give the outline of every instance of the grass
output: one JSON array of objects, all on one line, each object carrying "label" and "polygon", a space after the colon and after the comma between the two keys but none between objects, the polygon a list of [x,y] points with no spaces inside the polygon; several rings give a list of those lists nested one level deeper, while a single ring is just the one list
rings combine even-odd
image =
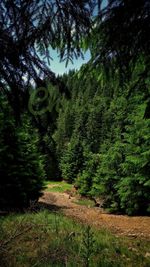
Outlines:
[{"label": "grass", "polygon": [[72,189],[73,185],[72,187],[72,184],[68,184],[67,182],[63,181],[57,181],[59,182],[54,181],[50,181],[49,183],[49,181],[45,183],[45,186],[47,186],[46,191],[51,192],[56,192],[63,193],[67,191]]},{"label": "grass", "polygon": [[[45,184],[46,188],[47,186],[46,191],[49,192],[56,192],[63,193],[67,191],[71,191],[73,187],[73,185],[71,184],[66,183],[68,182],[62,181],[57,181],[59,182],[53,181],[47,181]],[[87,198],[82,198],[78,199],[74,201],[73,202],[79,205],[81,205],[89,207],[94,207],[95,205],[94,201],[91,200]]]},{"label": "grass", "polygon": [[150,266],[150,262],[148,257],[145,257],[146,253],[150,250],[150,243],[145,240],[135,240],[124,238],[119,238],[113,235],[109,232],[105,230],[98,230],[76,223],[72,220],[67,218],[59,213],[59,214],[50,212],[46,210],[44,210],[37,213],[28,213],[21,215],[13,214],[9,216],[3,217],[0,220],[0,266],[7,267],[52,267],[50,266],[61,267],[65,266],[72,267],[107,267],[111,266],[114,267],[121,266],[128,267],[133,266],[146,267]]},{"label": "grass", "polygon": [[73,202],[79,205],[81,205],[89,207],[95,207],[95,205],[94,201],[91,200],[87,198],[88,199],[84,198],[86,199],[83,198],[79,199]]}]

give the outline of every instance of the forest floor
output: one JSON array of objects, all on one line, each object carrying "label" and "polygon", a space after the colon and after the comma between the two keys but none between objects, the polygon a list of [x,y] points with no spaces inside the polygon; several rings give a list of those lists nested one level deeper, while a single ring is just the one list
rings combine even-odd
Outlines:
[{"label": "forest floor", "polygon": [[120,215],[109,214],[105,212],[102,208],[96,207],[92,207],[89,205],[83,205],[79,204],[80,202],[79,197],[75,195],[70,194],[68,189],[64,193],[60,185],[58,188],[57,184],[50,183],[42,196],[39,201],[41,203],[49,208],[54,209],[59,212],[61,212],[65,215],[72,218],[78,222],[81,222],[97,228],[103,228],[109,230],[116,235],[121,236],[127,236],[133,238],[139,237],[142,238],[150,239],[150,217],[140,216],[135,216],[135,217]]}]

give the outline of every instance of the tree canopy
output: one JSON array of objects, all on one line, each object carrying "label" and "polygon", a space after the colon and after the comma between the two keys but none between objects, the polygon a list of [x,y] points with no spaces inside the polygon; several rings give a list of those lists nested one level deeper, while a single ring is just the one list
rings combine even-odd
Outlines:
[{"label": "tree canopy", "polygon": [[19,111],[20,103],[21,99],[25,99],[25,95],[28,94],[28,90],[31,80],[40,85],[40,79],[47,76],[52,83],[57,83],[55,76],[47,65],[51,59],[50,48],[57,49],[60,55],[60,59],[68,61],[83,54],[80,47],[80,41],[83,37],[87,36],[90,31],[93,11],[96,1],[77,1],[73,0],[69,1],[65,0],[45,0],[39,1],[35,0],[29,1],[22,0],[8,1],[2,0],[0,3],[0,45],[1,49],[0,54],[0,82],[1,90],[5,92],[15,109]]},{"label": "tree canopy", "polygon": [[105,65],[108,70],[109,66],[111,69],[115,69],[116,65],[120,68],[120,74],[128,79],[129,78],[128,74],[131,73],[131,67],[141,55],[145,55],[147,58],[147,64],[148,64],[150,52],[150,34],[149,36],[150,28],[150,0],[107,0],[108,3],[106,7],[102,8],[102,0],[101,3],[101,8],[95,22],[95,28],[93,34],[92,42],[89,42],[91,47],[93,58],[95,64],[100,62]]},{"label": "tree canopy", "polygon": [[85,49],[90,47],[92,57],[89,63],[84,66],[77,72],[68,76],[67,84],[70,88],[71,94],[71,100],[64,102],[58,116],[57,125],[57,129],[54,135],[56,143],[62,177],[68,181],[75,183],[79,190],[80,194],[91,197],[99,197],[103,199],[103,206],[113,212],[122,212],[130,215],[150,213],[150,198],[149,194],[150,186],[150,113],[149,67],[150,53],[149,47],[150,7],[150,2],[145,0],[136,1],[110,0],[107,6],[102,9],[102,1],[100,1],[99,14],[95,20],[93,30],[90,37],[83,41]]},{"label": "tree canopy", "polygon": [[[0,98],[0,141],[1,145],[0,154],[0,206],[10,206],[13,197],[15,207],[19,203],[23,206],[38,198],[43,188],[44,179],[64,179],[76,185],[81,195],[103,199],[103,206],[111,212],[121,212],[129,215],[150,214],[150,74],[150,41],[149,37],[150,17],[150,4],[148,0],[109,0],[104,7],[104,1],[47,0],[41,1],[29,1],[18,0],[14,1],[1,1],[0,26],[0,42],[1,46],[0,57],[0,76],[1,88],[5,95]],[[47,63],[51,58],[49,47],[59,50],[61,60],[72,60],[82,54],[82,50],[90,49],[92,57],[90,61],[77,71],[72,71],[60,77],[59,82],[67,87],[71,97],[67,100],[54,85],[58,84],[58,80],[48,67]],[[28,92],[32,93],[28,106],[32,115],[25,110],[21,111],[22,124],[15,125],[15,121],[12,110],[19,112],[24,100],[28,99]],[[49,85],[39,90],[38,86],[44,84],[48,81]],[[36,88],[30,88],[31,80],[36,84]],[[32,103],[33,98],[37,96],[36,102]]]}]

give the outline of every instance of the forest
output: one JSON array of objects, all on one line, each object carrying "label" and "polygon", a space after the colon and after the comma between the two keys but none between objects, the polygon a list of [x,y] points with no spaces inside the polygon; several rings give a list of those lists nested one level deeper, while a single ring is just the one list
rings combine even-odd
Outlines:
[{"label": "forest", "polygon": [[[0,6],[0,155],[0,214],[23,212],[31,207],[31,203],[37,203],[48,183],[52,181],[65,181],[73,187],[81,197],[91,200],[101,199],[100,207],[110,214],[134,216],[150,216],[150,2],[146,0],[140,0],[76,1],[72,0],[68,1],[55,0],[33,1],[16,0],[14,1],[1,1]],[[50,47],[57,50],[60,57],[60,61],[73,62],[75,58],[84,57],[85,51],[90,51],[91,59],[79,69],[75,69],[61,75],[55,75],[50,68],[52,58]],[[91,254],[85,257],[85,265],[80,262],[78,266],[135,266],[133,265],[118,265],[97,263],[93,264],[88,260]],[[44,265],[36,264],[22,265],[0,262],[4,266],[75,266],[71,265]],[[88,229],[86,233],[91,241],[92,239],[89,234]],[[0,241],[0,256],[2,244]],[[0,235],[5,236],[1,230]]]}]

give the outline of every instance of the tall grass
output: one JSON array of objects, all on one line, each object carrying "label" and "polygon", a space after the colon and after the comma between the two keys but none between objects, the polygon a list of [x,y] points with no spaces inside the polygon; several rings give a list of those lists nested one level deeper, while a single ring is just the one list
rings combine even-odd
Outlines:
[{"label": "tall grass", "polygon": [[46,210],[44,210],[37,213],[28,213],[21,215],[17,215],[13,214],[9,216],[0,218],[0,267],[49,267],[54,266],[59,267],[64,266],[71,267],[100,267],[111,266],[115,267],[120,266],[137,266],[146,267],[150,266],[149,257],[144,256],[150,249],[150,244],[145,240],[135,240],[124,238],[119,238],[113,235],[104,229],[100,230],[92,229],[88,226],[76,223],[72,220],[67,218],[60,214],[50,212]]}]

